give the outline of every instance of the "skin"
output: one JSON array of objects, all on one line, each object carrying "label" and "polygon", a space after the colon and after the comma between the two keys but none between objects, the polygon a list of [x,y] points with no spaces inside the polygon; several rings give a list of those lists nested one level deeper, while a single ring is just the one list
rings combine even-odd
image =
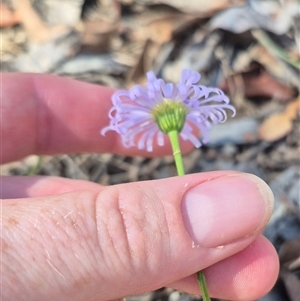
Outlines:
[{"label": "skin", "polygon": [[[2,272],[1,282],[2,300],[85,300],[115,300],[127,295],[139,294],[165,286],[171,287],[199,295],[195,273],[204,268],[211,296],[234,300],[255,300],[268,292],[276,281],[278,270],[278,258],[273,246],[261,234],[272,212],[273,199],[268,187],[259,179],[234,171],[218,171],[166,179],[125,184],[106,187],[90,182],[52,177],[2,177],[1,182],[2,212],[1,217],[2,229],[1,233],[2,253],[0,257]],[[111,131],[104,137],[99,135],[99,130],[109,123],[107,114],[111,106],[112,89],[48,75],[16,74],[1,74],[1,163],[18,160],[29,154],[50,154],[82,152],[111,152],[124,155],[161,156],[171,153],[169,143],[164,147],[154,147],[154,152],[150,154],[133,148],[127,149],[123,147],[119,136]],[[196,193],[205,196],[214,218],[207,219],[205,214],[195,219],[197,227],[191,221],[191,214],[201,214],[204,203],[196,210],[186,209]],[[182,143],[184,153],[191,150],[191,145]],[[210,230],[207,236],[203,235],[205,229]],[[225,191],[230,188],[230,194]]]}]

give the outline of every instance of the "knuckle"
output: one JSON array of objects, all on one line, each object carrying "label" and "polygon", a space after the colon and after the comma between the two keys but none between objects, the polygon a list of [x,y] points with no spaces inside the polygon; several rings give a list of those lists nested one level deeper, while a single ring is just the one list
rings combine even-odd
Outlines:
[{"label": "knuckle", "polygon": [[110,267],[117,270],[121,267],[125,268],[127,273],[134,274],[138,271],[143,270],[147,270],[148,275],[152,272],[156,272],[163,259],[162,245],[166,248],[168,244],[168,229],[165,210],[157,194],[152,190],[143,189],[139,186],[133,185],[130,188],[127,183],[126,188],[123,185],[105,188],[98,196],[97,201],[97,224],[99,244],[106,250],[111,250],[106,254],[110,256],[106,261]]}]

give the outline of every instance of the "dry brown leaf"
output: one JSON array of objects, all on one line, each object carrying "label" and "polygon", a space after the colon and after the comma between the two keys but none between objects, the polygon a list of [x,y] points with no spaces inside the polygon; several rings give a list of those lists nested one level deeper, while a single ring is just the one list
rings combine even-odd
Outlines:
[{"label": "dry brown leaf", "polygon": [[112,1],[110,0],[99,3],[97,7],[90,11],[84,19],[83,22],[83,28],[81,42],[83,51],[91,52],[95,52],[97,53],[110,50],[110,44],[112,39],[117,33],[120,23],[119,25],[121,10],[120,3],[117,1]]},{"label": "dry brown leaf", "polygon": [[42,19],[41,15],[32,5],[31,0],[15,0],[14,5],[15,10],[20,17],[20,21],[26,31],[28,43],[26,52],[19,55],[15,60],[13,64],[13,69],[25,72],[52,72],[65,61],[76,54],[79,49],[79,34],[77,30],[66,25],[60,25],[50,26]]},{"label": "dry brown leaf", "polygon": [[300,265],[300,239],[299,237],[287,241],[282,245],[279,251],[279,255],[281,266],[280,272],[280,276],[284,283],[287,292],[291,300],[292,301],[298,301],[300,292],[300,280],[293,271],[294,270],[299,269]]},{"label": "dry brown leaf", "polygon": [[[132,27],[131,38],[132,39],[143,43],[144,47],[137,59],[135,66],[131,69],[126,78],[126,85],[129,87],[137,83],[142,84],[146,82],[145,73],[153,68],[154,62],[158,55],[162,45],[172,40],[173,36],[183,31],[190,26],[199,20],[195,17],[171,12],[164,12],[156,16],[157,15],[147,13],[143,19],[133,20],[140,26]],[[131,30],[128,26],[127,29]]]},{"label": "dry brown leaf", "polygon": [[176,19],[178,22],[178,17],[169,17],[171,18],[158,20],[148,25],[148,37],[152,40],[157,42],[158,43],[162,44],[169,41],[172,37],[172,33],[174,30],[175,25],[176,27]]},{"label": "dry brown leaf", "polygon": [[84,29],[82,33],[81,41],[82,49],[83,51],[92,52],[97,52],[95,53],[103,52],[109,50],[111,37],[117,32],[117,24],[108,23],[104,21],[84,21]]},{"label": "dry brown leaf", "polygon": [[283,280],[287,293],[291,301],[299,301],[300,289],[300,281],[298,277],[293,273],[285,269],[282,269],[280,272],[281,279]]},{"label": "dry brown leaf", "polygon": [[149,39],[157,43],[163,44],[171,40],[173,34],[191,22],[195,20],[195,17],[190,16],[181,14],[176,14],[172,13],[167,16],[160,17],[148,23],[142,24],[138,27],[134,29],[133,33],[133,37],[138,40],[144,40],[144,41]]},{"label": "dry brown leaf", "polygon": [[231,87],[231,83],[229,79],[225,80],[223,84],[222,82],[221,88],[227,91],[238,89],[243,92],[244,96],[247,98],[255,98],[270,99],[274,98],[284,102],[291,100],[295,95],[294,89],[275,78],[270,75],[261,65],[257,66],[255,65],[250,67],[250,71],[237,74],[233,75],[233,77],[237,77],[239,80],[239,86]]},{"label": "dry brown leaf", "polygon": [[259,128],[259,135],[260,139],[270,142],[272,142],[280,139],[287,135],[292,129],[293,124],[292,123],[291,119],[284,113],[280,114],[276,114],[272,115],[263,122]]},{"label": "dry brown leaf", "polygon": [[291,99],[294,95],[293,89],[285,85],[281,82],[270,76],[266,70],[262,68],[258,68],[250,72],[242,74],[245,90],[245,97],[258,97],[271,98],[275,98],[279,99],[283,101],[287,101]]},{"label": "dry brown leaf", "polygon": [[69,31],[69,28],[63,25],[59,25],[51,27],[47,26],[32,6],[31,1],[29,0],[15,0],[15,11],[18,16],[28,35],[29,39],[35,42],[40,43],[44,43],[50,41],[55,38],[63,35]]},{"label": "dry brown leaf", "polygon": [[263,140],[270,142],[278,140],[282,138],[288,134],[292,130],[293,126],[293,120],[296,118],[298,110],[300,110],[300,98],[298,97],[297,99],[289,104],[284,112],[282,113],[272,115],[265,120],[261,125],[259,129],[259,137]]},{"label": "dry brown leaf", "polygon": [[293,120],[296,119],[297,115],[297,113],[300,109],[300,95],[297,99],[288,104],[286,110],[285,109],[285,114],[291,119]]},{"label": "dry brown leaf", "polygon": [[146,78],[145,76],[146,72],[150,70],[154,60],[161,47],[161,45],[150,40],[147,40],[144,46],[144,48],[138,60],[137,61],[136,66],[132,68],[128,75],[126,79],[127,84],[125,84],[129,87],[135,84],[145,84],[146,82]]},{"label": "dry brown leaf", "polygon": [[252,54],[251,59],[261,64],[267,71],[270,75],[289,85],[297,88],[299,85],[299,76],[296,71],[291,68],[288,68],[285,62],[277,57],[273,55],[264,47],[258,44],[251,48],[254,50],[250,53]]},{"label": "dry brown leaf", "polygon": [[299,264],[300,256],[300,238],[296,238],[287,241],[282,245],[279,251],[279,256],[281,264],[287,269],[289,270],[298,269],[300,268],[300,262]]}]

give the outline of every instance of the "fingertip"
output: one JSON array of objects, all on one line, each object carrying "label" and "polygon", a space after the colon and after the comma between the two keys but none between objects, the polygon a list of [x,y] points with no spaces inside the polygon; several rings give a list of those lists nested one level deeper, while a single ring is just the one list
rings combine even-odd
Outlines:
[{"label": "fingertip", "polygon": [[[2,136],[6,142],[2,151],[1,163],[19,159],[33,153],[38,154],[72,153],[79,152],[109,152],[122,155],[154,157],[172,154],[168,140],[163,147],[155,144],[152,152],[140,150],[136,147],[128,148],[124,146],[120,135],[116,131],[103,136],[98,133],[109,126],[109,113],[113,105],[111,99],[116,90],[112,88],[83,82],[72,79],[46,74],[28,74],[11,73],[2,75],[3,83],[3,108]],[[193,148],[190,143],[182,142],[182,153],[189,152]],[[23,126],[16,126],[15,121],[16,120]],[[16,149],[15,145],[21,146]]]},{"label": "fingertip", "polygon": [[[243,301],[256,300],[266,295],[273,287],[278,277],[279,269],[279,262],[277,253],[273,245],[263,236],[259,236],[255,241],[240,252],[213,265],[205,269],[204,272],[211,297],[229,300]],[[199,286],[197,280],[196,275],[192,275],[175,283],[170,284],[169,287],[197,295],[199,295]]]},{"label": "fingertip", "polygon": [[[226,299],[240,300],[241,301],[255,300],[260,298],[268,293],[274,285],[277,279],[279,271],[279,262],[277,253],[274,247],[264,236],[260,235],[255,241],[240,252],[208,268],[206,272],[211,291],[213,296],[221,296]],[[227,289],[231,287],[231,291]]]}]

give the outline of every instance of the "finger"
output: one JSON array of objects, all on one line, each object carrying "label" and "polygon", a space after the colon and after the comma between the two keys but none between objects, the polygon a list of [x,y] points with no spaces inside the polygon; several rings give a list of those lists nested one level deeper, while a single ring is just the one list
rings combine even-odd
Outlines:
[{"label": "finger", "polygon": [[[204,270],[211,297],[220,298],[228,300],[257,300],[267,293],[273,286],[278,277],[279,267],[278,255],[272,244],[264,236],[259,236],[255,241],[240,252],[209,267]],[[196,279],[196,275],[193,275],[174,283],[167,285],[175,289],[195,294],[199,294],[199,286]]]},{"label": "finger", "polygon": [[70,179],[58,177],[34,176],[8,176],[1,178],[2,190],[1,188],[0,197],[3,199],[14,199],[21,198],[50,196],[56,194],[60,194],[74,191],[83,190],[94,190],[99,191],[100,187],[98,184],[86,181],[80,180]]},{"label": "finger", "polygon": [[[123,147],[120,136],[114,132],[108,132],[106,136],[99,135],[100,130],[109,124],[108,112],[112,106],[111,99],[113,89],[90,84],[51,75],[21,74],[8,73],[1,76],[2,85],[1,90],[2,141],[6,141],[2,146],[2,154],[1,163],[16,160],[30,154],[46,154],[78,152],[110,152],[122,154],[152,156],[170,154],[170,148],[168,142],[164,148],[155,146],[153,154],[145,151],[140,151],[135,148],[128,149]],[[191,145],[183,142],[183,150],[191,149]]]},{"label": "finger", "polygon": [[[51,300],[55,299],[74,300],[108,300],[153,290],[191,275],[242,250],[255,240],[270,217],[273,201],[271,193],[265,183],[253,176],[235,172],[213,172],[153,181],[149,181],[119,185],[92,190],[76,191],[44,198],[6,200],[2,205],[3,230],[2,255],[4,299],[11,300]],[[228,296],[236,296],[238,287],[228,287]],[[243,289],[247,286],[252,286],[252,283],[245,283]]]}]

